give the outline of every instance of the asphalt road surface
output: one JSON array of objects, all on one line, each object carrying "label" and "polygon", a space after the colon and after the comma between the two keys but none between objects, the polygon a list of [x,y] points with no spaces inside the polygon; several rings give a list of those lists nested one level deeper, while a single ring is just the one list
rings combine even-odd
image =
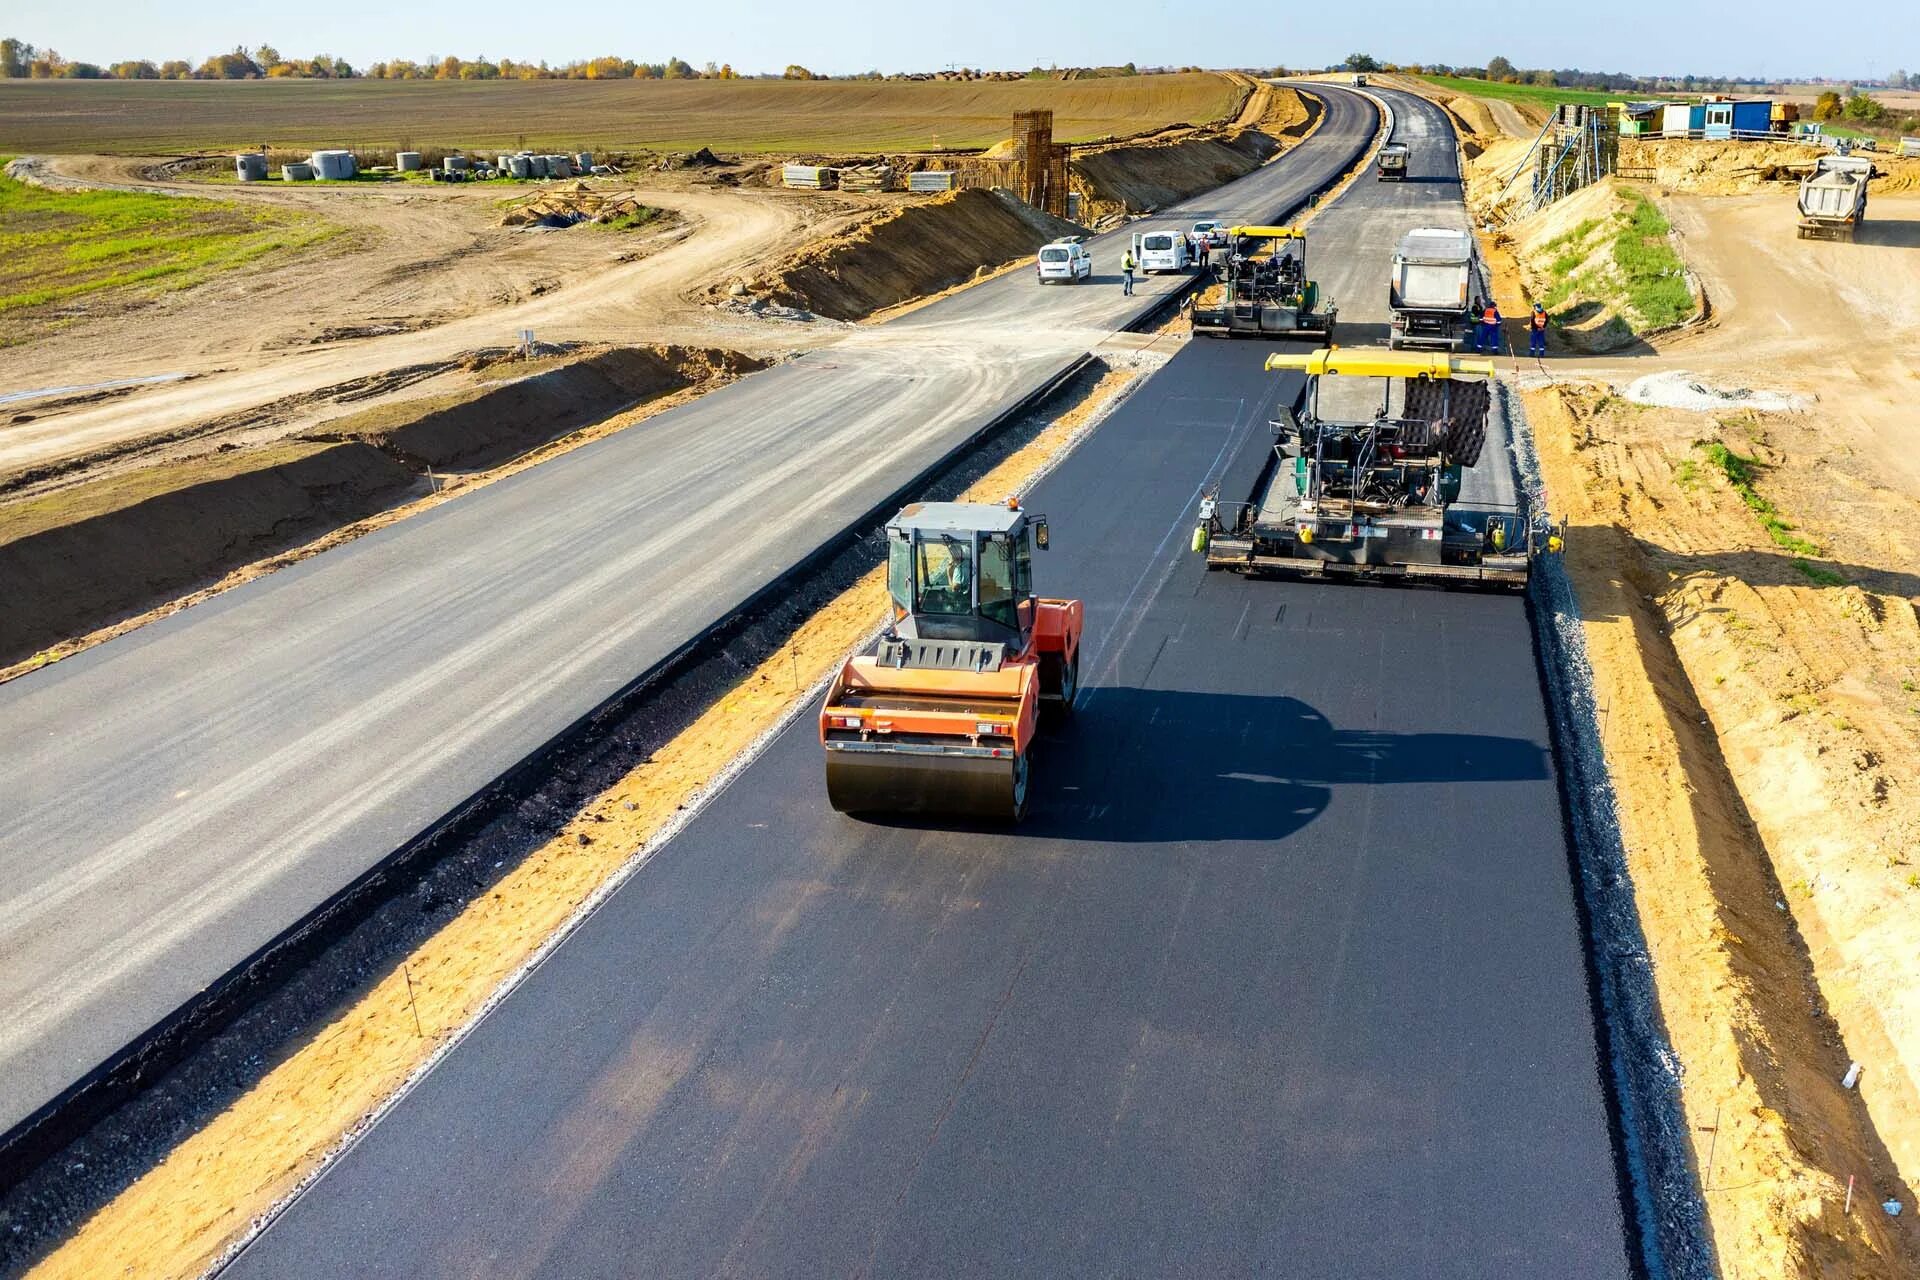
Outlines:
[{"label": "asphalt road surface", "polygon": [[[1629,1266],[1561,817],[1523,601],[1510,597],[1243,579],[1209,572],[1185,546],[1202,489],[1258,466],[1273,405],[1298,384],[1260,371],[1262,343],[1192,342],[1037,488],[1030,505],[1049,514],[1055,547],[1036,563],[1040,589],[1087,601],[1085,680],[1075,723],[1040,747],[1033,817],[1014,832],[857,822],[829,810],[811,722],[797,721],[232,1264],[228,1278],[837,1275],[1627,1277]],[[1365,183],[1314,225],[1330,238],[1376,215]],[[1385,239],[1358,275],[1385,280]],[[1421,204],[1458,198],[1439,180]]]},{"label": "asphalt road surface", "polygon": [[[1043,288],[1018,271],[712,395],[0,687],[0,1056],[0,1133],[11,1129],[552,738],[753,595],[1177,286],[1162,276],[1123,299],[1116,274],[1123,240],[1109,235],[1094,245],[1099,283]],[[1276,164],[1167,213],[1166,223],[1274,217],[1347,167],[1376,129],[1377,112],[1361,98],[1333,89],[1320,131]]]}]

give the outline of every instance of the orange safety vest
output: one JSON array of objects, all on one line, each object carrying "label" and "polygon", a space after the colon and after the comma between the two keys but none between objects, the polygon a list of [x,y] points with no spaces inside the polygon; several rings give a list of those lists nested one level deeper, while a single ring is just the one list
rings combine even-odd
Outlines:
[{"label": "orange safety vest", "polygon": [[1488,305],[1483,312],[1483,322],[1487,324],[1495,324],[1499,322],[1499,314],[1496,306]]},{"label": "orange safety vest", "polygon": [[1545,312],[1540,311],[1536,311],[1532,313],[1530,320],[1530,327],[1536,329],[1543,329],[1547,327],[1548,318]]}]

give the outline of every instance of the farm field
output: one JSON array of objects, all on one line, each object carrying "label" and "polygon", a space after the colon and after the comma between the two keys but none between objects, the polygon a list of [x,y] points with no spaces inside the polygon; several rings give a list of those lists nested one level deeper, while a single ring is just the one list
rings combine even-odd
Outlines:
[{"label": "farm field", "polygon": [[1013,111],[1052,108],[1057,139],[1074,142],[1128,135],[1175,123],[1204,123],[1234,114],[1245,90],[1222,74],[1198,72],[1074,81],[958,82],[813,81],[122,81],[0,80],[0,151],[152,154],[248,147],[395,146],[685,151],[704,147],[735,153],[862,152],[986,147],[1008,136]]},{"label": "farm field", "polygon": [[[1501,101],[1547,110],[1557,103],[1567,102],[1591,105],[1602,105],[1632,97],[1646,96],[1621,92],[1511,84],[1469,78],[1427,75],[1417,78],[1451,93]],[[1671,95],[1677,99],[1692,95]]]}]

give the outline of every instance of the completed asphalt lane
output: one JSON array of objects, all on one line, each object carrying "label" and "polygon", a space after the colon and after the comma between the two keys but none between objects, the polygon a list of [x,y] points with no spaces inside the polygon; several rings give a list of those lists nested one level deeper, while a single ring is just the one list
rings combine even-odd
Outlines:
[{"label": "completed asphalt lane", "polygon": [[1612,1278],[1630,1274],[1566,849],[1523,601],[1511,597],[1246,580],[1208,572],[1184,547],[1201,490],[1258,460],[1284,379],[1259,372],[1261,344],[1193,343],[1124,405],[1032,495],[1056,535],[1037,567],[1039,589],[1087,600],[1087,650],[1079,717],[1037,758],[1035,814],[1013,832],[857,822],[827,809],[818,744],[802,716],[232,1265],[232,1277],[805,1274],[1134,1274]]},{"label": "completed asphalt lane", "polygon": [[[762,374],[0,686],[0,1009],[0,1133],[9,1130],[589,712],[744,602],[1177,286],[1161,276],[1124,300],[1117,284],[1118,236],[1096,243],[1103,283],[1045,290],[1015,272]],[[1344,169],[1375,129],[1373,108],[1335,89],[1320,132],[1271,166],[1165,213],[1166,219],[1274,217]]]}]

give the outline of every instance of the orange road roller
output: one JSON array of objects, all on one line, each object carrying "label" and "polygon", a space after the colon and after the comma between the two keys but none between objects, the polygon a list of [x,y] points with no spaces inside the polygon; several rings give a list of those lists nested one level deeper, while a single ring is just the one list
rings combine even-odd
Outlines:
[{"label": "orange road roller", "polygon": [[1046,520],[1009,499],[1005,504],[915,503],[906,507],[886,525],[891,621],[872,651],[850,658],[829,688],[819,716],[829,800],[835,810],[851,814],[936,814],[976,820],[1015,822],[1025,815],[1031,795],[1031,757],[1042,720],[1059,724],[1070,718],[1077,691],[1084,610],[1081,601],[1038,598],[1032,591],[1032,551],[1049,547]]}]

